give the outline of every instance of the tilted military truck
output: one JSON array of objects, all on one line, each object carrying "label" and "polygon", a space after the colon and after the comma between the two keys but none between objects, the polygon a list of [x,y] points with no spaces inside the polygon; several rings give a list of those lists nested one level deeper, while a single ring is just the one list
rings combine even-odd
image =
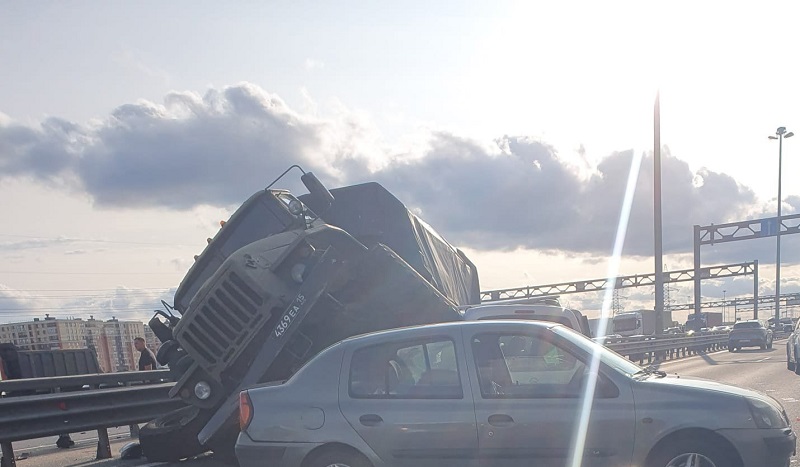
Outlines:
[{"label": "tilted military truck", "polygon": [[168,364],[177,383],[170,393],[186,402],[187,407],[154,420],[141,429],[140,438],[144,454],[152,461],[169,461],[191,456],[210,449],[221,454],[232,452],[238,430],[236,419],[239,390],[254,384],[286,380],[309,359],[328,346],[350,336],[383,329],[461,319],[456,307],[480,302],[478,273],[471,262],[377,182],[328,190],[309,172],[300,177],[310,193],[297,197],[285,190],[268,188],[252,196],[222,226],[181,282],[172,305],[181,317],[161,312],[167,323],[154,316],[150,324],[163,343],[157,357],[161,364]]}]

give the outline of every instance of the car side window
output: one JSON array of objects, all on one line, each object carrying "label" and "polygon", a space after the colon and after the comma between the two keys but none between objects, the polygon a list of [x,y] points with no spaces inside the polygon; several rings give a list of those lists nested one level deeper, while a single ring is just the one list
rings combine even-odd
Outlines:
[{"label": "car side window", "polygon": [[453,341],[445,338],[431,339],[433,340],[382,344],[365,347],[354,352],[350,367],[349,394],[355,398],[406,399],[457,399],[464,398]]},{"label": "car side window", "polygon": [[587,373],[587,364],[554,341],[531,335],[501,334],[482,334],[474,337],[472,341],[472,350],[478,373],[482,397],[487,398],[576,398],[581,396]]}]

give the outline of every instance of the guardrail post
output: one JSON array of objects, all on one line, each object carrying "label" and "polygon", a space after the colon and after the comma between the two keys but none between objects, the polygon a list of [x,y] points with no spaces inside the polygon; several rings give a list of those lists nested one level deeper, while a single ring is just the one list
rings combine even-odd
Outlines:
[{"label": "guardrail post", "polygon": [[110,444],[107,428],[101,428],[97,430],[98,434],[98,439],[97,452],[96,459],[108,459],[112,457],[111,449]]},{"label": "guardrail post", "polygon": [[0,460],[0,467],[16,467],[15,455],[14,454],[12,444],[11,442],[4,442],[0,443],[0,447],[2,452],[2,457]]}]

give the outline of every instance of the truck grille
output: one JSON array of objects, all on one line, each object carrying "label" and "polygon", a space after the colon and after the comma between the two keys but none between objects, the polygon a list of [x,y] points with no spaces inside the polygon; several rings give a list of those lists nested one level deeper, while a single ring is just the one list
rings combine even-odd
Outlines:
[{"label": "truck grille", "polygon": [[178,336],[183,346],[196,360],[201,366],[209,370],[219,365],[224,368],[236,355],[236,350],[241,348],[242,343],[249,339],[250,334],[255,333],[269,316],[259,311],[270,296],[258,293],[233,271],[228,271],[210,290],[191,315],[190,321]]}]

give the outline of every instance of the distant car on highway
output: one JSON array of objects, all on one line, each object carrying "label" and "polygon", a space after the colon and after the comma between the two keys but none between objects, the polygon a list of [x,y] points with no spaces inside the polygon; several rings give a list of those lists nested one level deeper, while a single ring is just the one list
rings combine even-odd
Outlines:
[{"label": "distant car on highway", "polygon": [[[632,465],[647,467],[701,466],[726,467],[786,467],[797,440],[780,402],[765,394],[706,380],[674,376],[643,368],[564,326],[552,323],[517,320],[460,322],[396,329],[347,339],[321,352],[286,382],[255,387],[241,392],[240,421],[242,428],[235,450],[241,467],[269,465],[276,467],[348,467],[419,466],[470,467],[498,465],[511,467],[579,465],[597,467]],[[583,407],[591,407],[585,436],[578,437]],[[581,459],[569,462],[574,444],[579,438]],[[583,396],[589,387],[594,399],[584,406]]]},{"label": "distant car on highway", "polygon": [[751,347],[755,346],[759,347],[763,350],[772,348],[773,340],[773,331],[764,325],[761,321],[755,320],[747,320],[745,321],[739,321],[735,323],[729,334],[728,341],[728,350],[732,352],[737,351],[744,347]]}]

